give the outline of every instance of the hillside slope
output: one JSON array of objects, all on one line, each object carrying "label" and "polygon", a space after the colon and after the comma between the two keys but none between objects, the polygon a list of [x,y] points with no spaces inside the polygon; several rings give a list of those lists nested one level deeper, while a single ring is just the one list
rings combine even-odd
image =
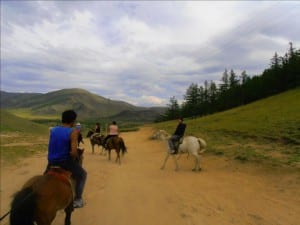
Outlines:
[{"label": "hillside slope", "polygon": [[1,109],[0,112],[0,131],[3,132],[17,132],[26,133],[37,134],[41,135],[48,134],[49,131],[47,126],[36,123],[16,116],[6,111]]},{"label": "hillside slope", "polygon": [[[198,118],[186,118],[185,121],[187,125],[186,135],[193,135],[204,138],[208,144],[208,151],[214,152],[218,154],[224,154],[236,158],[244,160],[262,160],[269,159],[273,162],[277,160],[287,163],[300,163],[300,106],[299,102],[300,96],[300,86],[298,88],[243,106],[219,113]],[[174,131],[177,121],[162,122],[154,125],[157,129],[164,129],[171,133]]]},{"label": "hillside slope", "polygon": [[239,135],[247,137],[260,137],[272,140],[277,140],[289,143],[300,143],[300,106],[299,102],[300,96],[300,87],[295,89],[273,96],[267,98],[247,105],[230,110],[224,112],[201,118],[197,121],[201,129],[201,127],[208,132],[221,131],[228,134]]},{"label": "hillside slope", "polygon": [[[132,111],[143,115],[141,111],[147,109],[143,107],[138,107],[122,101],[111,100],[98,95],[94,94],[82,89],[75,88],[73,89],[65,89],[44,94],[13,93],[1,92],[1,109],[8,109],[18,115],[26,114],[27,115],[22,117],[29,117],[36,118],[49,116],[50,118],[54,116],[59,117],[62,111],[69,109],[73,109],[80,115],[80,119],[85,119],[109,117],[119,114],[124,111]],[[149,109],[152,113],[150,117],[151,121],[154,121],[163,109],[161,107],[161,111],[153,110]]]}]

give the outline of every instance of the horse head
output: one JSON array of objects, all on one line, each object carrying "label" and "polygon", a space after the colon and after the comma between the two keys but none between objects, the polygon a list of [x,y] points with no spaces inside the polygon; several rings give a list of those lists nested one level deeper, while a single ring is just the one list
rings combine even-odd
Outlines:
[{"label": "horse head", "polygon": [[157,131],[153,134],[151,138],[157,140],[166,140],[170,138],[170,135],[164,130],[159,130]]},{"label": "horse head", "polygon": [[90,137],[95,133],[93,132],[95,131],[89,130],[86,137],[88,138]]}]

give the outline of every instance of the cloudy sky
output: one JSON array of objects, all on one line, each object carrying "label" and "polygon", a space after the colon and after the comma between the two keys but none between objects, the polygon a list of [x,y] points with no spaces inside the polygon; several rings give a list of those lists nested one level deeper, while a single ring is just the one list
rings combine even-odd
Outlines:
[{"label": "cloudy sky", "polygon": [[124,101],[139,106],[166,106],[173,95],[180,103],[190,84],[203,85],[205,80],[219,82],[225,69],[233,69],[238,76],[244,69],[250,76],[260,74],[269,66],[270,60],[276,51],[280,56],[287,52],[291,41],[296,49],[300,49],[300,1],[294,1],[119,1],[1,1],[1,90],[11,92],[30,92],[45,93],[67,88],[81,88],[110,99]]}]

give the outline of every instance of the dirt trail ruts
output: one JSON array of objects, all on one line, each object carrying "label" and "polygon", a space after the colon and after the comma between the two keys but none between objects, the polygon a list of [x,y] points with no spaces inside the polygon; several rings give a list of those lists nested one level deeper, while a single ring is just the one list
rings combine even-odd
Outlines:
[{"label": "dirt trail ruts", "polygon": [[[243,164],[220,157],[204,154],[201,159],[202,172],[192,172],[195,160],[191,157],[181,156],[179,162],[180,170],[176,173],[173,160],[169,159],[165,170],[160,170],[165,154],[166,144],[160,141],[148,140],[153,131],[151,128],[145,127],[136,132],[122,133],[121,135],[124,139],[128,148],[128,152],[122,160],[121,165],[115,163],[115,151],[112,152],[112,161],[108,161],[107,156],[100,155],[97,147],[96,153],[92,155],[89,140],[85,138],[85,145],[84,166],[88,173],[88,177],[84,194],[85,207],[74,211],[72,218],[72,225],[213,225],[233,225],[299,225],[300,217],[300,175],[282,170],[264,170],[253,164]],[[32,176],[43,172],[46,162],[46,154],[25,158],[21,164],[1,168],[1,216],[8,210],[12,194],[19,189],[26,180]],[[64,212],[60,210],[52,225],[63,225]],[[0,224],[8,224],[7,218]]]}]

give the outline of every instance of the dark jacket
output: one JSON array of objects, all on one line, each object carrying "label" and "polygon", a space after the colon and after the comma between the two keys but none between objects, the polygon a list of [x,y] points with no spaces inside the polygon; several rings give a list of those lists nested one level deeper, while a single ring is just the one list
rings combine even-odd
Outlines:
[{"label": "dark jacket", "polygon": [[175,129],[174,135],[177,135],[181,137],[184,135],[186,127],[186,124],[182,123],[179,123],[177,126],[176,131]]}]

